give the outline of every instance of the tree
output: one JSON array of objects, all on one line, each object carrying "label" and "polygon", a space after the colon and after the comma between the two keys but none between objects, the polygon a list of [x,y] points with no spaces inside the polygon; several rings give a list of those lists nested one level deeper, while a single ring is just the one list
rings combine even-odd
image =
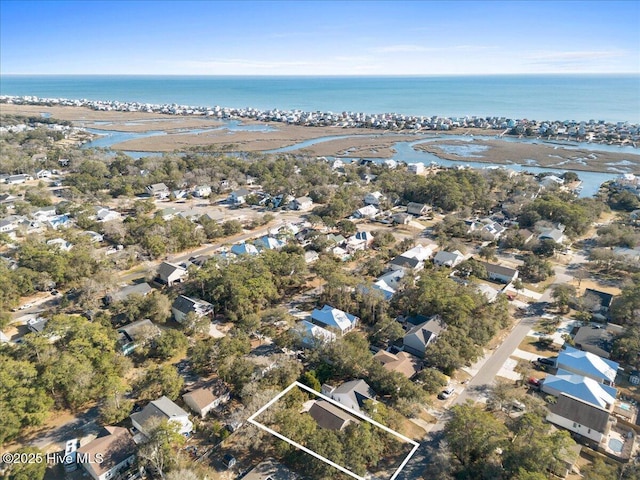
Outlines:
[{"label": "tree", "polygon": [[44,478],[47,466],[46,455],[39,448],[31,446],[24,446],[11,453],[15,455],[23,454],[32,461],[19,461],[8,465],[8,470],[3,478],[10,480],[41,480]]},{"label": "tree", "polygon": [[555,301],[555,305],[559,308],[561,312],[567,313],[569,305],[575,298],[577,293],[576,288],[571,285],[567,284],[559,284],[554,286],[552,292],[551,296]]},{"label": "tree", "polygon": [[182,332],[172,329],[167,329],[162,331],[161,335],[155,339],[154,346],[152,352],[153,356],[166,360],[187,349],[188,345],[188,340]]},{"label": "tree", "polygon": [[617,478],[618,472],[616,467],[603,461],[600,457],[596,457],[592,464],[587,468],[582,469],[584,472],[583,476],[584,480],[609,480]]},{"label": "tree", "polygon": [[177,398],[183,386],[184,381],[174,366],[170,365],[160,365],[150,368],[139,382],[137,386],[138,393],[138,398],[150,400],[154,400],[164,395],[173,400]]},{"label": "tree", "polygon": [[633,275],[629,284],[623,288],[621,294],[615,297],[611,307],[611,316],[617,323],[626,324],[630,324],[636,322],[640,317],[640,274]]},{"label": "tree", "polygon": [[416,382],[421,385],[424,391],[430,394],[435,394],[448,384],[448,377],[438,370],[434,368],[426,368],[419,372],[416,378]]},{"label": "tree", "polygon": [[487,463],[492,461],[496,453],[496,449],[504,445],[507,438],[507,430],[503,423],[498,420],[490,413],[469,403],[462,405],[456,405],[451,410],[452,415],[445,425],[444,434],[449,450],[468,478],[480,478],[473,475],[484,470]]},{"label": "tree", "polygon": [[532,254],[525,256],[523,265],[519,269],[521,275],[527,280],[533,282],[538,282],[543,281],[553,275],[554,271],[550,263],[546,260],[541,259]]},{"label": "tree", "polygon": [[315,371],[311,370],[312,371],[307,371],[303,373],[299,380],[301,383],[319,392],[321,391],[321,384],[316,376]]},{"label": "tree", "polygon": [[210,328],[211,322],[208,316],[197,314],[191,310],[184,318],[181,323],[182,327],[186,334],[190,336],[196,334],[204,334],[208,333]]},{"label": "tree", "polygon": [[163,477],[165,472],[171,469],[177,462],[177,451],[185,444],[185,437],[179,433],[179,424],[165,419],[150,425],[145,425],[148,431],[148,435],[145,442],[140,444],[138,450],[138,455],[142,462],[154,467]]}]

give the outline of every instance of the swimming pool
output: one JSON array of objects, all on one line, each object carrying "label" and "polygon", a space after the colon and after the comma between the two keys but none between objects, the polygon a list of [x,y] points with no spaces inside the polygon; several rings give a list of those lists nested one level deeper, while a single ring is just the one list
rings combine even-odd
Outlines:
[{"label": "swimming pool", "polygon": [[613,438],[615,439],[609,439],[609,448],[616,453],[621,453],[623,448],[623,443],[621,440]]}]

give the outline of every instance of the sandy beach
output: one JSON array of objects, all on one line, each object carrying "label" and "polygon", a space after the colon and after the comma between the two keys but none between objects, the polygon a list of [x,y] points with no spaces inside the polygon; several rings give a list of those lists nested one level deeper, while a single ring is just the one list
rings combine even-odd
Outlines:
[{"label": "sandy beach", "polygon": [[[259,152],[291,146],[305,141],[327,137],[346,136],[317,143],[291,152],[313,156],[392,158],[396,153],[393,147],[395,143],[437,137],[433,142],[414,145],[414,149],[432,153],[446,160],[503,164],[526,164],[534,166],[582,171],[617,172],[630,172],[640,174],[640,153],[596,152],[584,149],[571,149],[551,143],[534,143],[482,138],[496,135],[494,130],[463,128],[447,132],[416,132],[412,131],[392,132],[362,128],[345,128],[336,126],[310,127],[273,122],[268,124],[274,131],[231,131],[224,129],[195,133],[184,133],[184,129],[214,129],[224,124],[216,119],[199,116],[180,116],[140,112],[97,111],[82,107],[41,106],[0,104],[0,113],[33,116],[48,113],[53,118],[72,121],[77,126],[101,130],[141,133],[153,130],[163,130],[168,134],[130,140],[111,146],[115,150],[159,152],[171,152],[196,146],[215,146],[221,151],[236,151]],[[266,125],[255,120],[243,119],[242,125]],[[469,141],[446,138],[450,135],[468,135]]]}]

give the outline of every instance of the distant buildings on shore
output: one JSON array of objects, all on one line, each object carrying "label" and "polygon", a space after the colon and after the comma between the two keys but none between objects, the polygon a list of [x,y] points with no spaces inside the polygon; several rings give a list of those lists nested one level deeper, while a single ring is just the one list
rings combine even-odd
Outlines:
[{"label": "distant buildings on shore", "polygon": [[98,111],[120,111],[158,113],[170,115],[189,115],[204,116],[219,119],[249,119],[267,122],[276,122],[304,126],[333,126],[345,128],[369,128],[393,131],[447,131],[462,128],[474,128],[500,131],[499,136],[508,135],[532,137],[560,140],[569,140],[637,146],[640,141],[640,125],[621,122],[614,123],[594,120],[582,121],[569,120],[541,121],[522,119],[511,119],[504,117],[483,117],[473,116],[457,117],[419,116],[390,113],[371,114],[356,112],[308,112],[300,110],[292,110],[243,108],[188,106],[173,104],[152,104],[148,103],[92,100],[76,100],[57,98],[41,98],[34,96],[6,96],[0,96],[0,103],[25,105],[66,106],[86,107]]}]

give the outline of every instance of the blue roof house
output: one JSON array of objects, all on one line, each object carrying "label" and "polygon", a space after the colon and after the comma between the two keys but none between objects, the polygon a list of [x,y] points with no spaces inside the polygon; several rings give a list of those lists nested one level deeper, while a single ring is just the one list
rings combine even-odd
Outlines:
[{"label": "blue roof house", "polygon": [[237,255],[257,255],[258,251],[256,247],[252,244],[240,243],[241,244],[236,244],[231,247],[231,252]]},{"label": "blue roof house", "polygon": [[359,319],[353,315],[325,304],[322,309],[314,309],[311,315],[311,322],[316,325],[326,328],[331,328],[336,330],[343,335],[353,329],[356,325]]},{"label": "blue roof house", "polygon": [[600,383],[594,379],[559,369],[556,375],[548,375],[542,384],[541,390],[546,393],[558,397],[563,394],[576,398],[583,402],[608,410],[612,408],[618,391],[614,387]]},{"label": "blue roof house", "polygon": [[591,378],[603,384],[613,386],[619,366],[619,364],[615,362],[575,348],[567,346],[559,355],[556,362],[556,367],[566,371]]}]

